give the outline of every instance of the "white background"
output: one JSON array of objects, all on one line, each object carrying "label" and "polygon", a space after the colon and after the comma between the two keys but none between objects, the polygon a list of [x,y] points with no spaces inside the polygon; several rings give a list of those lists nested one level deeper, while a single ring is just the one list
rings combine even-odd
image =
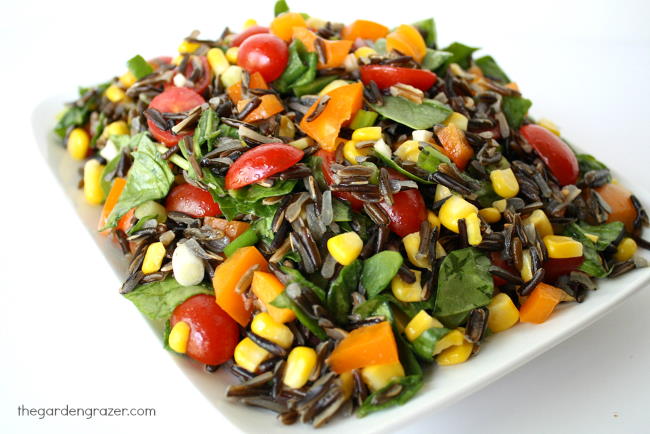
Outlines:
[{"label": "white background", "polygon": [[[118,282],[87,235],[36,150],[29,125],[31,109],[41,99],[53,94],[73,92],[77,84],[90,84],[123,73],[125,60],[138,53],[148,57],[173,53],[181,39],[193,29],[202,29],[206,37],[217,37],[226,23],[236,30],[250,16],[265,24],[272,17],[272,1],[218,2],[156,2],[116,1],[99,3],[62,1],[55,2],[3,1],[0,5],[0,45],[3,61],[0,70],[0,104],[3,154],[0,172],[0,231],[0,432],[71,433],[104,432],[177,432],[200,430],[222,433],[237,431],[188,383],[144,325],[135,309],[117,294]],[[534,103],[532,114],[551,118],[562,127],[563,134],[646,188],[650,187],[648,130],[650,86],[650,8],[642,1],[613,2],[429,1],[370,2],[331,0],[317,2],[293,0],[289,5],[316,16],[346,22],[360,16],[393,25],[436,16],[441,45],[457,39],[491,53]],[[649,433],[647,394],[650,384],[650,334],[647,330],[650,294],[647,288],[597,323],[532,362],[468,398],[405,427],[400,433],[432,432],[467,433]],[[60,407],[68,404],[74,407],[155,407],[157,417],[84,419],[72,417],[38,418],[17,416],[17,407]]]}]

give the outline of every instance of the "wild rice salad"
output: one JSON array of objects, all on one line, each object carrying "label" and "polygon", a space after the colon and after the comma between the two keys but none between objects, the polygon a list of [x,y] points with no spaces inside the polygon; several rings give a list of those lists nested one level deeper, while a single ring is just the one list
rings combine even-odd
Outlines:
[{"label": "wild rice salad", "polygon": [[591,156],[574,152],[549,120],[535,120],[527,114],[531,104],[491,56],[472,57],[477,49],[457,42],[439,50],[433,19],[390,28],[362,19],[344,25],[289,11],[284,0],[278,2],[269,28],[248,20],[240,34],[226,29],[217,40],[201,39],[196,30],[181,43],[177,57],[158,57],[146,62],[139,54],[128,61],[128,72],[95,87],[81,89],[79,99],[68,106],[55,128],[73,158],[84,161],[82,186],[87,202],[103,207],[97,230],[114,239],[131,263],[120,292],[148,317],[165,324],[165,347],[204,364],[210,373],[222,365],[242,381],[228,388],[228,397],[276,412],[283,423],[305,422],[319,428],[338,413],[364,415],[409,401],[423,384],[423,368],[430,364],[447,365],[462,363],[477,354],[487,337],[522,322],[545,323],[559,303],[583,302],[599,278],[614,277],[648,264],[635,255],[638,246],[649,248],[640,235],[649,218],[636,197],[615,182],[606,166]]}]

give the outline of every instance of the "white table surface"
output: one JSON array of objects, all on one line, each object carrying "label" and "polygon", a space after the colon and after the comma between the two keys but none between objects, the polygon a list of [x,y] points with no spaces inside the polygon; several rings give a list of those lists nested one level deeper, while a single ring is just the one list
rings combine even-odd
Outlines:
[{"label": "white table surface", "polygon": [[[147,57],[172,53],[184,35],[196,28],[215,38],[226,23],[237,29],[250,15],[265,23],[272,17],[272,1],[220,2],[155,2],[115,1],[98,3],[63,1],[53,2],[20,1],[0,3],[0,40],[4,58],[0,72],[0,109],[3,126],[0,217],[0,432],[58,433],[117,432],[238,432],[186,381],[139,318],[139,313],[117,293],[118,281],[107,271],[104,261],[87,234],[79,228],[77,218],[34,147],[29,120],[33,106],[47,95],[73,91],[78,84],[91,84],[122,72],[125,60],[138,52]],[[593,2],[544,1],[535,3],[517,1],[465,2],[396,2],[356,2],[337,0],[314,2],[293,0],[290,6],[324,18],[362,17],[393,24],[436,16],[441,44],[456,40],[486,48],[483,52],[492,54],[534,103],[532,114],[553,119],[569,138],[641,184],[650,187],[648,123],[650,88],[650,9],[643,1]],[[473,433],[650,433],[647,398],[650,384],[650,334],[647,329],[650,293],[646,288],[603,319],[533,361],[468,398],[402,428],[401,434],[424,432]],[[19,407],[153,407],[156,417],[45,417],[17,416]]]}]

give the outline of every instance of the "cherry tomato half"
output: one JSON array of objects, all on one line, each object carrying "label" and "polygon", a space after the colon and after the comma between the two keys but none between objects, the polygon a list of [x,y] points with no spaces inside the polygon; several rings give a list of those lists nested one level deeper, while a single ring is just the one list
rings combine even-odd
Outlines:
[{"label": "cherry tomato half", "polygon": [[201,75],[193,80],[194,85],[190,88],[202,95],[208,87],[212,79],[212,70],[205,56],[191,56],[184,71],[181,71],[186,78],[191,78],[195,69],[195,62],[199,62],[201,69]]},{"label": "cherry tomato half", "polygon": [[262,34],[270,32],[268,27],[260,26],[256,25],[250,27],[242,32],[236,35],[232,40],[231,46],[235,47],[239,47],[243,42],[251,36],[258,34]]},{"label": "cherry tomato half", "polygon": [[161,66],[166,65],[170,65],[173,61],[172,57],[166,56],[159,56],[148,61],[148,62],[152,67],[154,70],[158,70]]},{"label": "cherry tomato half", "polygon": [[190,326],[190,332],[186,354],[195,360],[208,365],[218,365],[227,361],[232,357],[239,338],[239,331],[237,323],[224,311],[217,304],[213,295],[199,294],[189,298],[175,308],[170,321],[172,327],[181,320]]},{"label": "cherry tomato half", "polygon": [[213,199],[209,192],[200,188],[194,186],[188,183],[175,186],[169,193],[166,199],[165,208],[169,211],[176,211],[198,218],[209,216],[212,217],[221,214],[219,206]]},{"label": "cherry tomato half", "polygon": [[[162,113],[177,113],[190,110],[206,102],[200,95],[191,89],[185,88],[170,87],[154,98],[149,105],[149,107],[157,110]],[[187,130],[175,135],[170,131],[160,129],[154,122],[148,119],[147,122],[149,130],[155,139],[170,147],[176,144],[184,136],[192,134],[192,131]]]},{"label": "cherry tomato half", "polygon": [[[502,258],[501,252],[494,251],[490,253],[490,259],[492,264],[509,272],[515,275],[515,276],[519,276],[519,272],[506,261]],[[493,274],[493,281],[495,286],[500,286],[504,285],[508,282],[504,279]]]},{"label": "cherry tomato half", "polygon": [[[325,182],[329,185],[333,185],[333,177],[331,167],[335,160],[335,152],[320,149],[315,155],[321,158],[321,169]],[[363,207],[363,202],[352,195],[352,193],[348,192],[334,191],[336,192],[331,192],[338,198],[347,201],[353,210],[358,211]]]},{"label": "cherry tomato half", "polygon": [[545,272],[544,280],[548,282],[553,282],[559,278],[560,276],[568,274],[577,269],[584,263],[584,256],[579,257],[557,259],[559,258],[550,258],[545,261],[543,265]]},{"label": "cherry tomato half", "polygon": [[398,83],[401,83],[413,86],[423,91],[427,91],[434,85],[437,80],[437,75],[430,71],[418,69],[381,65],[367,65],[360,68],[361,78],[364,84],[368,84],[370,81],[374,81],[380,89],[386,89]]},{"label": "cherry tomato half", "polygon": [[263,77],[266,82],[270,82],[280,77],[287,66],[288,58],[288,49],[286,43],[276,36],[271,34],[257,34],[247,38],[239,48],[237,60],[238,65],[245,69],[250,73],[259,72]]},{"label": "cherry tomato half", "polygon": [[233,163],[228,170],[225,179],[225,185],[227,189],[237,189],[264,179],[270,176],[281,172],[289,168],[301,160],[304,155],[303,151],[292,146],[281,143],[271,143],[258,146],[246,152]]},{"label": "cherry tomato half", "polygon": [[576,156],[565,142],[547,129],[535,124],[521,126],[520,131],[521,134],[535,150],[562,186],[571,184],[575,184],[578,178],[579,168]]},{"label": "cherry tomato half", "polygon": [[[427,212],[423,197],[418,189],[408,189],[410,190],[401,191],[393,195],[393,204],[389,205],[384,201],[379,203],[380,207],[386,212],[390,220],[389,228],[401,238],[411,233],[419,231],[421,223],[427,218]],[[392,169],[388,169],[391,179],[406,180],[407,178]]]}]

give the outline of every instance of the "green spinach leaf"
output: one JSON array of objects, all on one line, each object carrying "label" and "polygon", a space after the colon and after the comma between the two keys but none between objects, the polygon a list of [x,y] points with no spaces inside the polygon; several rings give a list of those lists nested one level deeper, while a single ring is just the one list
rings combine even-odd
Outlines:
[{"label": "green spinach leaf", "polygon": [[284,291],[271,302],[271,305],[280,308],[287,308],[292,310],[300,322],[317,337],[322,340],[328,339],[328,337],[324,330],[319,326],[317,321],[312,318],[297,305]]},{"label": "green spinach leaf", "polygon": [[[392,381],[385,387],[369,395],[360,407],[357,409],[356,414],[359,417],[363,417],[371,413],[395,406],[402,405],[415,396],[422,386],[423,382],[423,378],[422,375],[411,375],[399,378]],[[379,396],[395,384],[399,384],[403,386],[402,390],[399,394],[392,398],[382,402],[381,404],[376,404],[376,397]]]},{"label": "green spinach leaf", "polygon": [[454,42],[442,50],[453,54],[448,58],[440,69],[441,71],[441,75],[445,76],[446,69],[453,63],[457,63],[461,68],[465,69],[469,68],[472,54],[479,49],[477,48],[468,46],[458,42]]},{"label": "green spinach leaf", "polygon": [[309,289],[318,297],[321,302],[326,303],[326,292],[318,285],[306,278],[297,270],[293,268],[287,267],[281,264],[280,268],[282,272],[289,276],[289,282],[294,282],[298,284],[302,287],[305,287]]},{"label": "green spinach leaf", "polygon": [[278,17],[277,16],[290,10],[288,5],[286,1],[284,0],[277,0],[274,6],[274,16]]},{"label": "green spinach leaf", "polygon": [[492,79],[500,81],[504,83],[512,82],[507,75],[500,67],[496,62],[492,56],[487,55],[475,60],[476,65],[480,68],[484,75]]},{"label": "green spinach leaf", "polygon": [[[574,223],[570,224],[565,230],[565,234],[585,244],[592,246],[598,251],[602,251],[619,238],[624,230],[624,224],[621,222],[612,222],[597,226],[590,225],[580,221],[578,224]],[[597,236],[598,240],[595,242],[586,236],[589,234]]]},{"label": "green spinach leaf", "polygon": [[376,296],[388,286],[393,278],[396,274],[403,262],[403,256],[398,252],[386,250],[376,254],[364,261],[360,282],[365,289],[369,298]]},{"label": "green spinach leaf", "polygon": [[414,129],[429,129],[447,119],[453,110],[446,105],[435,100],[431,100],[425,99],[421,105],[401,97],[385,96],[383,105],[370,104],[373,109],[383,116]]},{"label": "green spinach leaf", "polygon": [[348,316],[352,307],[351,293],[357,289],[362,266],[361,261],[356,260],[350,264],[343,267],[336,278],[331,282],[327,296],[327,308],[338,324],[348,324]]},{"label": "green spinach leaf", "polygon": [[408,171],[395,162],[393,159],[381,152],[375,151],[374,154],[380,160],[387,166],[391,168],[400,173],[408,178],[423,184],[433,184],[433,182],[422,178]]},{"label": "green spinach leaf", "polygon": [[531,100],[518,96],[504,96],[502,99],[502,110],[511,128],[518,130],[522,123],[532,104]]},{"label": "green spinach leaf", "polygon": [[333,220],[337,222],[346,222],[352,220],[352,212],[350,206],[342,201],[332,197],[333,215]]},{"label": "green spinach leaf", "polygon": [[436,26],[435,22],[433,18],[429,18],[417,22],[413,24],[423,35],[427,47],[435,47],[437,42],[437,35]]},{"label": "green spinach leaf", "polygon": [[422,67],[431,71],[435,71],[447,62],[454,55],[451,53],[446,51],[427,48],[425,56],[422,62]]},{"label": "green spinach leaf", "polygon": [[[608,170],[608,167],[604,164],[591,155],[587,154],[576,154],[579,166],[579,170],[581,178],[586,173],[593,170]],[[611,175],[607,178],[607,182],[611,182],[612,179]]]},{"label": "green spinach leaf", "polygon": [[170,317],[174,309],[188,298],[198,294],[213,294],[212,289],[205,285],[181,286],[173,277],[169,277],[164,280],[145,284],[137,287],[132,291],[124,295],[128,299],[135,304],[138,309],[151,320],[164,320]]}]

